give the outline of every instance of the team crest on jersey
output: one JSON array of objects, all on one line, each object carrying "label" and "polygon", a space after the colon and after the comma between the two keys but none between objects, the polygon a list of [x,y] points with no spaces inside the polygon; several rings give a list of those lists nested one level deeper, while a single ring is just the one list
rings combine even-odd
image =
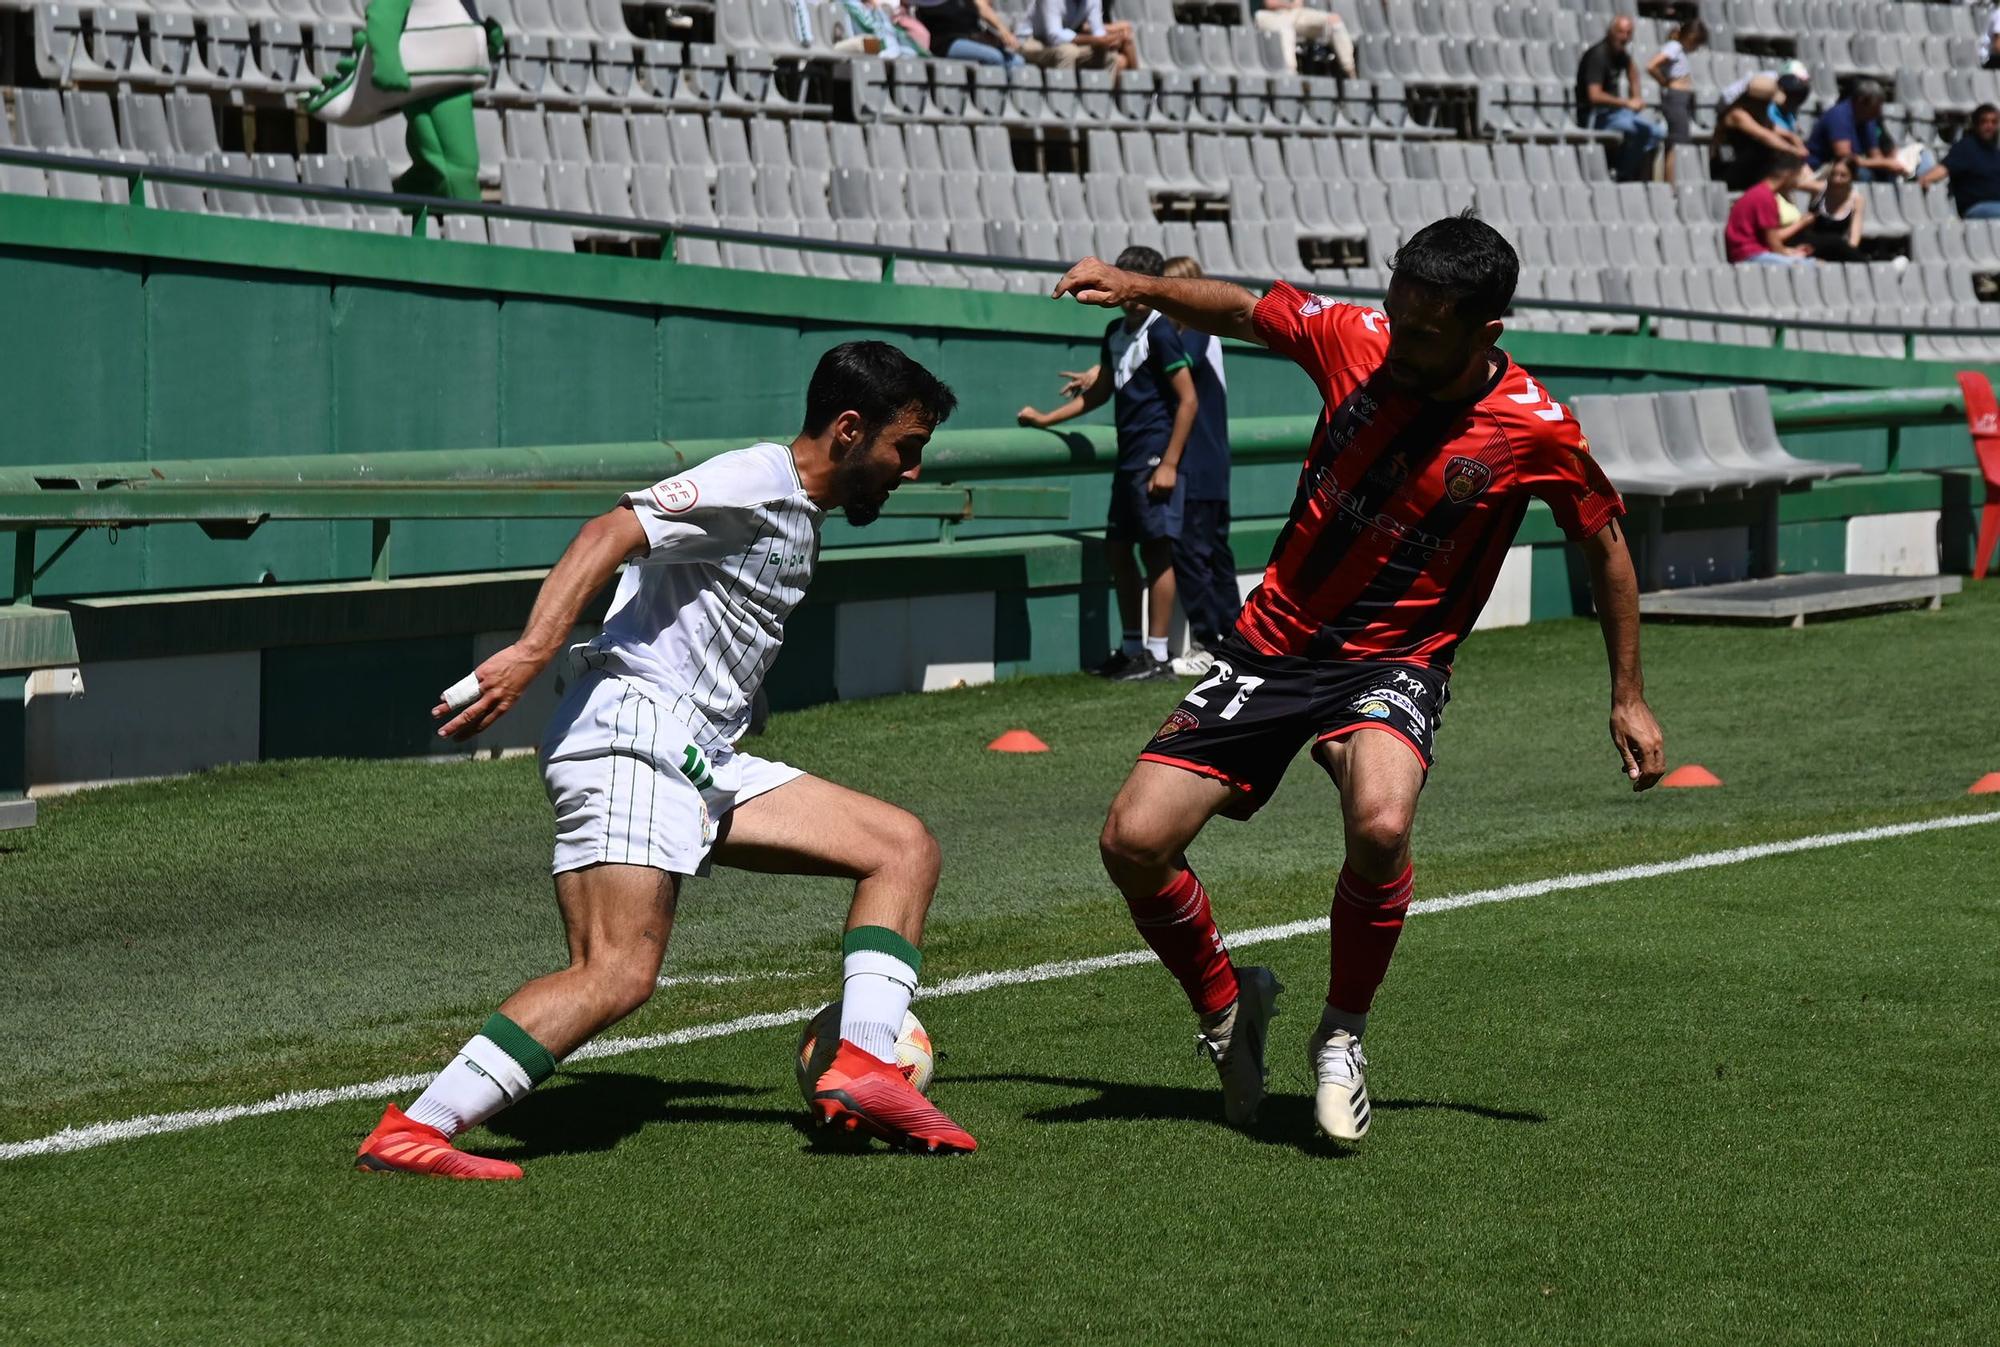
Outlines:
[{"label": "team crest on jersey", "polygon": [[1335,306],[1339,301],[1326,296],[1315,294],[1308,294],[1305,302],[1300,306],[1299,313],[1301,317],[1312,317]]},{"label": "team crest on jersey", "polygon": [[684,513],[698,502],[698,488],[694,482],[685,478],[675,478],[662,483],[652,489],[656,501],[664,512],[672,514]]},{"label": "team crest on jersey", "polygon": [[1184,731],[1196,728],[1199,722],[1195,715],[1183,708],[1176,708],[1167,718],[1155,736],[1156,742],[1168,739]]},{"label": "team crest on jersey", "polygon": [[1464,503],[1480,493],[1491,483],[1492,469],[1487,465],[1467,456],[1454,456],[1447,464],[1444,478],[1447,495],[1453,503]]}]

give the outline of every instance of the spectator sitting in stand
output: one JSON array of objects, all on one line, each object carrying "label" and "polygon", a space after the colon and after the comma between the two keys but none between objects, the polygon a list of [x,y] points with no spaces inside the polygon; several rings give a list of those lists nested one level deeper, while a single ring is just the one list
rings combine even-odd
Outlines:
[{"label": "spectator sitting in stand", "polygon": [[842,18],[847,35],[834,43],[834,51],[848,54],[878,55],[886,60],[924,57],[928,54],[905,29],[895,22],[900,0],[833,0]]},{"label": "spectator sitting in stand", "polygon": [[1806,146],[1796,135],[1772,126],[1769,113],[1780,92],[1778,78],[1767,73],[1751,77],[1728,104],[1717,123],[1711,145],[1710,176],[1738,194],[1748,190],[1766,177],[1773,156],[1783,154],[1804,157]]},{"label": "spectator sitting in stand", "polygon": [[1965,219],[1982,220],[2000,219],[2000,109],[1990,102],[1974,109],[1968,131],[1952,147],[1943,160],[1919,179],[1926,189],[1948,175],[1950,179],[1949,190],[1960,216]]},{"label": "spectator sitting in stand", "polygon": [[1824,173],[1825,189],[1811,202],[1809,227],[1805,234],[1805,241],[1818,260],[1830,262],[1864,261],[1861,248],[1867,201],[1854,190],[1856,171],[1853,161],[1842,159],[1828,165]]},{"label": "spectator sitting in stand", "polygon": [[934,57],[1003,66],[1017,66],[1025,63],[1020,42],[994,10],[990,0],[915,0],[915,16],[931,34],[930,50]]},{"label": "spectator sitting in stand", "polygon": [[1884,90],[1878,82],[1865,78],[1855,83],[1847,97],[1836,103],[1819,118],[1807,143],[1809,160],[1816,169],[1837,159],[1853,158],[1863,181],[1894,181],[1931,172],[1935,162],[1926,150],[1915,163],[1907,162],[1880,120],[1884,101]]},{"label": "spectator sitting in stand", "polygon": [[1340,15],[1307,6],[1300,0],[1261,0],[1261,5],[1254,12],[1254,22],[1262,31],[1278,33],[1283,40],[1283,52],[1287,70],[1295,73],[1298,68],[1298,48],[1302,41],[1317,41],[1331,48],[1341,78],[1352,78],[1356,72],[1354,43]]},{"label": "spectator sitting in stand", "polygon": [[[1709,32],[1700,18],[1690,18],[1677,26],[1672,36],[1648,64],[1646,72],[1662,85],[1661,106],[1666,123],[1668,144],[1674,146],[1692,143],[1694,92],[1690,54],[1706,46]],[[1675,165],[1671,150],[1664,164],[1664,179],[1671,184],[1675,178]]]},{"label": "spectator sitting in stand", "polygon": [[1038,66],[1063,68],[1104,67],[1121,70],[1138,69],[1139,62],[1134,32],[1129,22],[1104,20],[1102,0],[1035,0],[1015,29],[1028,60]]},{"label": "spectator sitting in stand", "polygon": [[1732,206],[1724,229],[1728,260],[1734,264],[1812,265],[1811,248],[1793,245],[1792,240],[1811,226],[1814,216],[1803,212],[1790,226],[1781,222],[1780,195],[1796,188],[1803,162],[1794,154],[1774,154],[1764,179],[1744,193]]},{"label": "spectator sitting in stand", "polygon": [[1615,132],[1622,137],[1617,157],[1617,179],[1624,182],[1641,181],[1650,177],[1651,157],[1666,135],[1664,125],[1642,115],[1645,104],[1639,93],[1638,67],[1629,50],[1635,23],[1629,15],[1614,17],[1603,40],[1585,50],[1577,72],[1576,102],[1579,121],[1587,127]]}]

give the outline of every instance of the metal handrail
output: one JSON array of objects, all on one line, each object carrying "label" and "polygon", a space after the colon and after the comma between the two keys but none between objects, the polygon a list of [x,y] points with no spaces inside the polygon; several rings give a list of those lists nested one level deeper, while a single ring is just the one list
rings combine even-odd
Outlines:
[{"label": "metal handrail", "polygon": [[[453,214],[545,224],[608,234],[651,235],[663,241],[663,261],[675,262],[673,240],[683,238],[873,258],[880,262],[883,281],[892,281],[897,260],[962,267],[1062,274],[1072,262],[923,249],[625,217],[270,180],[150,164],[134,164],[0,146],[0,162],[127,180],[132,206],[145,208],[143,187],[146,181],[246,193],[379,207],[413,216],[413,232],[421,238],[427,219]],[[1771,329],[1776,342],[1786,330],[1899,335],[1906,339],[1905,358],[1914,358],[1909,344],[1917,337],[1993,337],[1988,328],[1910,326],[1771,317],[1670,308],[1516,297],[1514,309],[1638,318],[1642,324],[1641,337],[1652,337],[1644,325],[1662,319]],[[1300,288],[1352,298],[1382,299],[1383,290],[1306,281]],[[1224,279],[1259,288],[1272,278],[1220,275]]]}]

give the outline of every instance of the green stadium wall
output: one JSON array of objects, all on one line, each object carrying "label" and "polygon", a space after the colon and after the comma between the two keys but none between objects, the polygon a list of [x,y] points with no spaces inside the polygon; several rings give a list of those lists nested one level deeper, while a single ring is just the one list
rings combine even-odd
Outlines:
[{"label": "green stadium wall", "polygon": [[[1091,364],[1107,314],[1027,296],[765,276],[625,258],[560,255],[67,201],[10,198],[0,217],[0,363],[10,395],[0,470],[120,461],[709,438],[790,438],[817,355],[840,340],[874,336],[900,344],[951,382],[962,400],[954,428],[1010,426],[1020,405],[1054,401],[1058,371]],[[87,694],[73,701],[51,672],[0,682],[0,789],[162,774],[251,757],[434,752],[423,717],[432,697],[521,621],[536,578],[574,532],[568,521],[399,524],[394,582],[371,584],[368,523],[266,524],[244,541],[212,541],[193,525],[89,532],[51,563],[60,535],[40,539],[36,605],[0,625],[0,670],[59,664],[38,611],[69,613]],[[795,620],[770,689],[776,706],[1077,667],[1109,642],[1113,620],[1097,546],[1108,482],[1096,474],[1037,479],[1071,488],[1068,522],[967,521],[943,544],[931,519],[885,519],[864,533],[831,520],[821,580]],[[1871,476],[1786,496],[1778,550],[1781,569],[1849,569],[1944,531],[1946,568],[1965,568],[1979,485],[1964,427],[1926,426],[1788,435],[1795,453],[1860,462]],[[1508,348],[1560,397],[1757,381],[1781,390],[1947,385],[1956,366],[1623,337],[1520,334]],[[1532,510],[1491,617],[1514,623],[1579,612],[1578,579],[1545,509]],[[1298,415],[1318,399],[1289,361],[1243,346],[1228,356],[1232,414]],[[1259,565],[1297,480],[1291,464],[1242,464],[1233,481],[1238,558]],[[1668,512],[1670,536],[1685,536],[1682,582],[1701,579],[1702,556],[1726,574],[1748,550],[1749,523],[1723,510]],[[502,750],[532,743],[535,716],[518,715]],[[181,708],[172,730],[157,726],[148,704]]]}]

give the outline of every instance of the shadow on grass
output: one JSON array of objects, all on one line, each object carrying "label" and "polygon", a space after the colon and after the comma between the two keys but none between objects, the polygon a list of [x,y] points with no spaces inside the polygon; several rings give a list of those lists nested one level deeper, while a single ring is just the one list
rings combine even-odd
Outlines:
[{"label": "shadow on grass", "polygon": [[771,1095],[771,1089],[708,1081],[669,1080],[635,1073],[591,1072],[559,1078],[485,1124],[487,1130],[516,1144],[498,1149],[478,1148],[481,1154],[519,1163],[547,1156],[607,1152],[648,1125],[659,1123],[695,1123],[792,1124],[799,1119],[799,1110],[744,1106],[720,1101]]},{"label": "shadow on grass", "polygon": [[[958,1084],[1001,1083],[1030,1084],[1093,1092],[1095,1097],[1032,1111],[1025,1116],[1029,1122],[1052,1123],[1185,1121],[1227,1128],[1216,1089],[1114,1082],[1094,1078],[1015,1073],[955,1077]],[[1291,1146],[1314,1158],[1345,1159],[1355,1151],[1318,1133],[1309,1096],[1295,1094],[1268,1095],[1255,1125],[1241,1131],[1248,1138],[1266,1144]],[[1540,1124],[1548,1120],[1538,1112],[1508,1110],[1444,1100],[1382,1099],[1374,1102],[1376,1111],[1443,1110],[1497,1122]]]}]

